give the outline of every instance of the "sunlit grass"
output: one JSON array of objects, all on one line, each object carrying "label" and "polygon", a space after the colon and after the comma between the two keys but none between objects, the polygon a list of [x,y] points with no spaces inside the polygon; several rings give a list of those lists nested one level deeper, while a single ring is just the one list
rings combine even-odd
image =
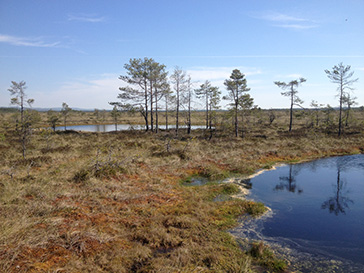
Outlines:
[{"label": "sunlit grass", "polygon": [[[96,133],[58,133],[46,135],[40,131],[32,134],[26,160],[22,159],[19,143],[13,132],[2,129],[0,168],[0,272],[7,272],[152,272],[250,272],[253,264],[257,262],[263,264],[270,259],[242,252],[236,240],[225,231],[236,225],[238,216],[247,213],[258,216],[265,212],[265,205],[245,200],[228,198],[219,202],[214,201],[217,196],[235,194],[239,190],[235,185],[215,182],[227,177],[242,174],[250,174],[261,168],[269,168],[279,162],[295,162],[327,156],[364,152],[364,131],[351,128],[353,133],[341,138],[325,132],[301,131],[288,134],[280,129],[284,127],[284,118],[275,127],[253,126],[244,138],[233,138],[229,132],[217,130],[211,138],[200,129],[191,135],[181,134],[179,138],[174,138],[174,131],[157,134],[140,132]],[[193,176],[206,177],[210,182],[200,186],[187,186],[181,182]],[[278,263],[274,271],[284,266]]]}]

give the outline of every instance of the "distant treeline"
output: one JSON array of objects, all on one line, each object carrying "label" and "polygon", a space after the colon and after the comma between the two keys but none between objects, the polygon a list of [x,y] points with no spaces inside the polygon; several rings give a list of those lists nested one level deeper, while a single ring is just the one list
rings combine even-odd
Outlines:
[{"label": "distant treeline", "polygon": [[19,111],[19,110],[18,108],[10,107],[0,107],[0,113],[15,113]]}]

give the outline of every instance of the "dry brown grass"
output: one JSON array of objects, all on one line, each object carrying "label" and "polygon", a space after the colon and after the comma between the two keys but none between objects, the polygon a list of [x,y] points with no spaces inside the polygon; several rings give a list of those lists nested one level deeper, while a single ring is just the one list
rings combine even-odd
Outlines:
[{"label": "dry brown grass", "polygon": [[254,261],[248,254],[241,251],[236,241],[225,230],[235,224],[237,216],[247,212],[260,211],[254,203],[236,199],[213,203],[214,197],[224,193],[234,193],[234,189],[222,184],[211,183],[197,187],[185,187],[180,182],[193,175],[205,176],[212,180],[219,179],[238,173],[251,173],[260,168],[268,168],[277,162],[294,162],[328,156],[364,152],[364,134],[355,128],[349,129],[354,133],[338,139],[334,134],[299,128],[291,135],[280,129],[283,123],[271,126],[252,127],[244,139],[232,137],[224,131],[216,131],[210,140],[202,131],[195,131],[192,136],[183,135],[177,139],[173,138],[173,132],[162,132],[158,135],[142,132],[96,133],[59,133],[46,136],[41,132],[33,133],[26,160],[22,159],[17,138],[9,131],[2,131],[0,169],[0,272],[250,272]]}]

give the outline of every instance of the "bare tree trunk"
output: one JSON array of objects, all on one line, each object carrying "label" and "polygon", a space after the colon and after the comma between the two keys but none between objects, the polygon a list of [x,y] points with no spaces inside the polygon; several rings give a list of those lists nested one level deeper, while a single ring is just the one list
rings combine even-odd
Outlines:
[{"label": "bare tree trunk", "polygon": [[191,134],[191,92],[192,91],[188,90],[189,93],[188,98],[188,114],[187,129],[187,134]]},{"label": "bare tree trunk", "polygon": [[65,132],[67,130],[66,125],[67,127],[67,122],[66,124],[67,118],[65,114],[64,119]]},{"label": "bare tree trunk", "polygon": [[145,81],[144,85],[145,89],[144,87],[145,93],[145,115],[143,115],[145,120],[146,127],[146,131],[150,130],[149,129],[148,118],[148,95],[147,82]]},{"label": "bare tree trunk", "polygon": [[[241,137],[244,138],[244,130],[243,125],[241,127]],[[244,125],[244,112],[242,109],[242,125],[243,123]]]},{"label": "bare tree trunk", "polygon": [[343,96],[343,89],[341,84],[340,96],[340,100],[339,104],[340,102],[339,111],[339,127],[338,136],[341,136],[342,132],[342,112]]},{"label": "bare tree trunk", "polygon": [[236,99],[235,102],[235,123],[234,121],[235,129],[235,137],[238,137],[238,99]]},{"label": "bare tree trunk", "polygon": [[21,135],[22,153],[23,159],[27,158],[26,157],[26,142],[25,144],[26,138],[26,130],[24,122],[24,96],[20,96],[21,98],[21,102],[20,106],[21,110]]},{"label": "bare tree trunk", "polygon": [[157,95],[158,93],[156,88],[155,90],[155,105],[156,121],[156,133],[158,133],[158,128],[159,130],[158,125],[159,127],[158,120],[158,99]]},{"label": "bare tree trunk", "polygon": [[293,90],[293,85],[291,88],[291,99],[290,114],[290,119],[289,128],[289,132],[291,132],[292,128],[293,112],[294,95]]},{"label": "bare tree trunk", "polygon": [[211,131],[212,127],[212,106],[210,103],[210,109],[209,110],[210,114],[209,121],[209,128]]},{"label": "bare tree trunk", "polygon": [[177,86],[176,91],[176,129],[175,127],[176,136],[178,136],[179,124],[179,109],[180,104],[179,100],[180,102],[179,94],[180,96],[179,92],[180,94],[179,85],[179,78],[176,83],[176,88]]},{"label": "bare tree trunk", "polygon": [[22,151],[23,159],[27,158],[26,157],[26,128],[22,128],[22,134],[21,139],[22,147]]},{"label": "bare tree trunk", "polygon": [[154,127],[154,123],[153,108],[153,85],[151,80],[150,82],[150,113],[151,119],[150,117],[151,123],[151,130],[153,133]]},{"label": "bare tree trunk", "polygon": [[349,123],[349,119],[350,115],[351,105],[350,95],[348,92],[347,97],[347,108],[345,118],[345,127],[347,127]]},{"label": "bare tree trunk", "polygon": [[206,92],[206,131],[208,128],[209,115],[208,106],[208,95]]},{"label": "bare tree trunk", "polygon": [[166,117],[166,131],[168,131],[168,100],[166,96],[166,105],[165,109]]}]

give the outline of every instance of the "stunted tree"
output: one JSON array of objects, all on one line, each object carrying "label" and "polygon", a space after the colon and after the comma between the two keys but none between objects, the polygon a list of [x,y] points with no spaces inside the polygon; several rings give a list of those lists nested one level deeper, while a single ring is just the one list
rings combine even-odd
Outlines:
[{"label": "stunted tree", "polygon": [[247,97],[243,95],[251,89],[247,87],[247,82],[244,74],[241,73],[239,69],[234,69],[231,74],[230,79],[225,80],[224,85],[225,85],[227,90],[228,90],[228,95],[223,97],[223,99],[232,101],[233,102],[229,105],[233,108],[234,114],[234,120],[235,136],[238,137],[239,126],[238,121],[238,113],[242,106],[244,102],[243,102]]},{"label": "stunted tree", "polygon": [[199,89],[195,89],[195,93],[197,98],[205,99],[206,124],[206,129],[211,129],[211,113],[212,109],[216,109],[220,100],[220,96],[221,92],[219,91],[217,87],[213,87],[209,81],[205,81],[205,83],[201,84]]},{"label": "stunted tree", "polygon": [[121,100],[121,102],[111,102],[108,104],[119,106],[121,109],[131,111],[138,111],[143,117],[145,121],[146,132],[149,130],[148,112],[148,81],[147,62],[149,62],[149,58],[144,58],[144,60],[135,58],[129,60],[129,63],[125,64],[124,67],[127,75],[122,75],[118,78],[128,84],[129,86],[119,88],[120,92],[117,98]]},{"label": "stunted tree", "polygon": [[346,97],[348,91],[353,90],[353,88],[351,87],[354,83],[358,81],[358,78],[354,79],[352,79],[352,77],[354,73],[354,71],[350,71],[351,67],[350,65],[344,66],[343,63],[339,63],[339,64],[334,66],[331,71],[329,70],[325,70],[325,74],[326,73],[328,78],[334,83],[338,85],[337,91],[338,91],[337,97],[338,95],[339,99],[339,119],[338,132],[338,136],[341,136],[342,132],[342,117],[343,105],[345,101],[345,95]]},{"label": "stunted tree", "polygon": [[51,127],[55,133],[56,130],[56,127],[59,121],[59,117],[55,111],[51,110],[50,109],[47,113],[48,118],[48,122]]},{"label": "stunted tree", "polygon": [[358,103],[356,101],[357,97],[352,97],[350,93],[351,92],[347,92],[347,93],[344,98],[344,104],[346,105],[345,122],[345,126],[348,126],[349,124],[349,120],[351,115],[352,107],[353,106],[358,105]]},{"label": "stunted tree", "polygon": [[310,105],[313,109],[313,112],[312,112],[314,116],[316,126],[319,126],[320,114],[321,108],[325,105],[323,104],[319,104],[317,101],[313,100],[312,100],[310,104]]},{"label": "stunted tree", "polygon": [[[240,114],[242,122],[243,125],[244,123],[244,117],[246,116],[246,112],[247,112],[253,107],[254,99],[249,95],[251,94],[243,94],[241,99],[239,102],[239,109],[241,109],[241,114]],[[241,136],[243,139],[244,135],[244,130],[245,129],[241,128]]]},{"label": "stunted tree", "polygon": [[110,113],[115,125],[115,131],[117,131],[118,118],[120,117],[120,111],[119,111],[117,106],[115,104],[113,108],[113,109]]},{"label": "stunted tree", "polygon": [[[151,130],[154,131],[154,117],[153,110],[155,110],[156,118],[156,124],[158,117],[158,109],[157,104],[161,94],[162,94],[161,89],[165,88],[167,81],[167,76],[168,72],[165,71],[166,66],[162,64],[157,63],[152,59],[146,59],[145,66],[147,70],[148,86],[149,87],[148,91],[149,95],[150,105]],[[158,123],[156,126],[156,132],[158,132]],[[154,107],[155,104],[155,109]]]},{"label": "stunted tree", "polygon": [[297,96],[298,92],[296,88],[306,81],[307,80],[303,78],[299,78],[301,79],[291,81],[288,83],[278,81],[274,82],[277,86],[284,90],[289,90],[285,92],[281,92],[281,95],[286,96],[290,98],[290,116],[289,131],[290,133],[292,129],[293,113],[293,106],[300,106],[300,108],[303,101]]},{"label": "stunted tree", "polygon": [[335,111],[333,107],[331,107],[328,103],[327,106],[323,108],[323,112],[325,117],[324,122],[327,131],[328,133],[331,128],[333,123],[332,118],[333,120],[332,115],[334,111]]},{"label": "stunted tree", "polygon": [[190,134],[191,132],[191,112],[192,108],[191,106],[193,95],[192,85],[190,76],[187,77],[186,88],[185,98],[187,105],[187,133]]},{"label": "stunted tree", "polygon": [[99,124],[101,116],[100,111],[101,110],[99,110],[96,108],[95,107],[93,115],[95,119],[97,125],[98,124]]},{"label": "stunted tree", "polygon": [[212,122],[216,117],[216,110],[219,109],[219,104],[221,100],[220,96],[221,94],[221,92],[218,87],[216,87],[212,86],[209,91],[209,122],[208,122],[210,131],[212,128]]},{"label": "stunted tree", "polygon": [[140,112],[145,121],[146,132],[149,130],[149,116],[150,118],[151,129],[153,130],[154,124],[153,109],[155,102],[155,89],[160,88],[161,84],[167,76],[167,72],[165,70],[165,66],[156,62],[151,58],[145,58],[143,59],[130,59],[128,64],[123,65],[127,75],[122,75],[118,78],[128,84],[128,86],[118,88],[122,92],[117,96],[122,102],[109,102],[109,104],[117,106],[124,110]]},{"label": "stunted tree", "polygon": [[176,136],[178,136],[179,124],[179,114],[182,100],[182,96],[186,89],[187,80],[186,76],[186,72],[181,69],[177,66],[174,70],[173,74],[170,76],[174,91],[175,91],[176,111],[176,129],[175,127]]},{"label": "stunted tree", "polygon": [[11,99],[11,104],[20,106],[20,129],[19,133],[22,149],[22,153],[24,160],[26,156],[26,145],[28,141],[31,129],[31,115],[25,111],[25,107],[26,103],[29,107],[34,103],[34,99],[28,99],[25,93],[26,85],[26,81],[20,81],[19,83],[12,81],[12,85],[8,90],[13,97]]},{"label": "stunted tree", "polygon": [[168,121],[170,105],[174,103],[175,101],[175,96],[173,94],[172,90],[168,89],[166,89],[164,94],[165,108],[165,116],[166,130],[168,130],[168,125],[169,121]]},{"label": "stunted tree", "polygon": [[275,112],[271,109],[271,111],[270,109],[268,113],[269,121],[269,125],[273,125],[272,124],[276,118],[276,116]]},{"label": "stunted tree", "polygon": [[71,110],[72,110],[68,105],[67,103],[63,102],[62,105],[61,113],[63,117],[65,130],[67,130],[67,119]]},{"label": "stunted tree", "polygon": [[[158,133],[159,127],[159,108],[158,103],[169,91],[170,93],[170,86],[167,80],[167,76],[168,72],[165,71],[165,65],[161,65],[160,70],[156,71],[159,73],[156,73],[157,77],[156,76],[153,88],[154,86],[154,95],[155,113],[155,117],[156,117],[155,121],[156,125],[155,128],[155,132]],[[153,109],[152,106],[151,109]]]}]

